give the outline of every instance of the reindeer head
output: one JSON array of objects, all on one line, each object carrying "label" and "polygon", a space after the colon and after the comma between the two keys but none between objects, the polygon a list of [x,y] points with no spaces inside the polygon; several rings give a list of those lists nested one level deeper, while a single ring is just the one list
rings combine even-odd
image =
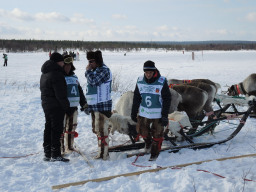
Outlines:
[{"label": "reindeer head", "polygon": [[239,95],[237,93],[234,85],[233,85],[229,88],[228,89],[227,95],[228,94],[230,96],[234,96]]}]

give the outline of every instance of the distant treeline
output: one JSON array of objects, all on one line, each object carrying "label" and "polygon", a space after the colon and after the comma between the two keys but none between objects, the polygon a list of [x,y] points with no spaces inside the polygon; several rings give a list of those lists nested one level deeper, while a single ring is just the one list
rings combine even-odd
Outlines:
[{"label": "distant treeline", "polygon": [[56,40],[58,41],[50,40],[12,40],[0,39],[0,49],[4,50],[7,52],[15,52],[38,51],[54,51],[62,49],[63,50],[73,50],[78,49],[81,51],[91,50],[98,49],[102,50],[119,51],[123,51],[127,52],[132,50],[149,49],[155,49],[176,50],[189,50],[193,51],[204,50],[239,50],[243,49],[248,50],[256,50],[256,41],[186,41],[182,42],[168,41],[154,41],[156,42],[149,41],[145,41],[141,42],[137,41],[127,41],[129,42],[121,41],[78,41]]}]

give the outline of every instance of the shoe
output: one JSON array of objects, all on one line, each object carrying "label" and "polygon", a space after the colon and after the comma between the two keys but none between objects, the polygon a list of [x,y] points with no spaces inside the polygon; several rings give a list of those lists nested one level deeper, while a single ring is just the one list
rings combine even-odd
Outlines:
[{"label": "shoe", "polygon": [[45,156],[43,159],[43,161],[50,161],[51,159],[51,157],[49,157]]},{"label": "shoe", "polygon": [[110,156],[108,155],[105,157],[99,156],[101,155],[97,155],[93,157],[93,159],[98,160],[100,159],[105,160],[109,160],[110,158]]},{"label": "shoe", "polygon": [[156,160],[158,157],[158,155],[151,155],[149,161],[156,161]]},{"label": "shoe", "polygon": [[65,155],[73,153],[75,150],[74,148],[70,149],[65,149],[65,151],[61,154],[64,155]]},{"label": "shoe", "polygon": [[69,159],[64,158],[61,156],[57,156],[59,157],[52,157],[51,162],[60,161],[65,162],[69,162]]}]

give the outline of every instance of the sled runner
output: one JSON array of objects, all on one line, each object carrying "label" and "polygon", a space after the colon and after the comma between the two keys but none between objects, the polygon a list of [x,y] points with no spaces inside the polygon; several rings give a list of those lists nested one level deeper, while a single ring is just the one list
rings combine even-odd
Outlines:
[{"label": "sled runner", "polygon": [[[192,128],[190,129],[181,125],[179,132],[183,139],[189,143],[188,145],[179,145],[175,143],[175,136],[170,137],[168,133],[164,135],[164,139],[171,142],[172,146],[162,146],[162,150],[170,150],[170,152],[176,152],[183,148],[198,149],[207,148],[217,144],[221,144],[226,142],[230,140],[236,136],[245,124],[246,120],[252,113],[256,108],[256,101],[255,97],[245,98],[241,98],[221,95],[218,98],[217,102],[220,108],[211,114],[214,118],[210,120],[202,121],[196,121],[190,120],[191,122]],[[222,122],[228,120],[234,120],[240,122],[235,129],[230,135],[223,139],[217,141],[202,143],[195,143],[192,138],[201,136],[206,133],[213,132],[215,127]],[[134,143],[130,145],[121,146],[115,147],[111,147],[108,152],[116,152],[133,150],[137,149],[141,149],[145,147],[144,143],[138,142],[140,143]],[[245,107],[246,105],[247,110],[242,112],[237,109],[237,105]],[[128,157],[135,155],[140,155],[145,153],[141,152],[135,151],[137,152],[128,155]],[[193,130],[193,127],[197,127],[197,129]],[[220,105],[224,103],[224,106]]]}]

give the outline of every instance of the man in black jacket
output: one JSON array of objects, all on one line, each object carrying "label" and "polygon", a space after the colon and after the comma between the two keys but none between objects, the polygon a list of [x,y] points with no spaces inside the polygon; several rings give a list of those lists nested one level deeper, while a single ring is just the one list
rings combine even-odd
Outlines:
[{"label": "man in black jacket", "polygon": [[62,55],[56,52],[51,55],[50,60],[46,61],[43,65],[41,69],[42,74],[40,80],[40,85],[42,105],[43,110],[45,114],[45,119],[44,140],[43,144],[45,156],[43,160],[46,161],[59,161],[68,162],[69,160],[61,156],[61,148],[60,138],[63,131],[64,114],[72,115],[72,112],[70,108],[70,104],[67,97],[67,87],[66,82],[64,76],[64,72],[63,68],[64,64],[64,60]]},{"label": "man in black jacket", "polygon": [[134,94],[131,116],[131,119],[137,123],[136,129],[139,135],[144,138],[145,144],[145,152],[148,153],[151,151],[151,156],[149,160],[152,161],[156,160],[160,152],[163,139],[163,135],[164,127],[168,125],[168,114],[171,101],[171,96],[169,88],[167,82],[166,78],[160,75],[160,73],[156,67],[154,62],[150,61],[146,61],[143,68],[144,72],[144,76],[138,78]]}]

